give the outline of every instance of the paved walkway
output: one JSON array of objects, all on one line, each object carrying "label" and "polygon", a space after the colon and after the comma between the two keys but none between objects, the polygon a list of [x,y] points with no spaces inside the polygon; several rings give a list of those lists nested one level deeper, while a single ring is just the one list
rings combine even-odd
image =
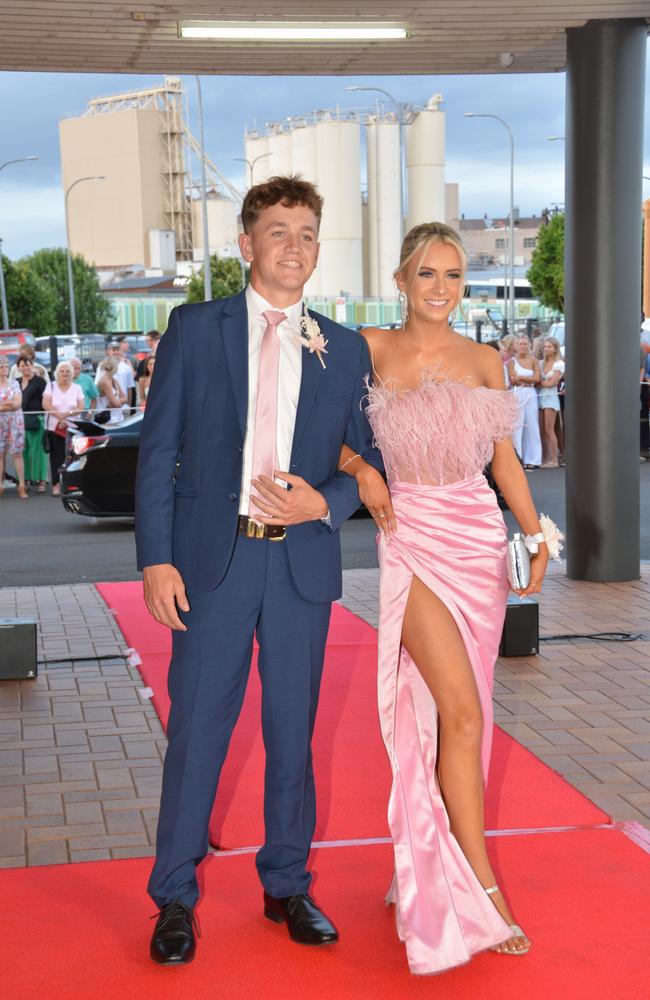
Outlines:
[{"label": "paved walkway", "polygon": [[[165,739],[151,703],[141,696],[141,677],[124,656],[125,643],[114,619],[92,585],[0,589],[0,617],[38,617],[40,674],[35,681],[0,681],[0,867],[7,867],[152,855]],[[542,643],[539,657],[498,660],[496,673],[495,711],[497,723],[618,820],[635,819],[650,827],[650,638],[628,643],[575,640]],[[541,634],[617,631],[650,632],[650,566],[645,565],[641,582],[605,585],[568,582],[561,567],[552,566],[540,603]],[[342,604],[375,626],[377,622],[377,570],[346,570]]]}]

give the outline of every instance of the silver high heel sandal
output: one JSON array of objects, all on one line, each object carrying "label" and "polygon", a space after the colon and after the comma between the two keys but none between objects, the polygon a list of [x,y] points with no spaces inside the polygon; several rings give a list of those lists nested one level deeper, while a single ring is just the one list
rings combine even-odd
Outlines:
[{"label": "silver high heel sandal", "polygon": [[[517,923],[508,924],[512,937],[522,937],[530,942],[525,948],[513,951],[507,950],[503,950],[499,947],[494,947],[489,949],[500,954],[517,955],[526,955],[530,950],[531,944],[530,940],[521,927]],[[496,884],[484,890],[489,897],[500,891],[500,887]]]}]

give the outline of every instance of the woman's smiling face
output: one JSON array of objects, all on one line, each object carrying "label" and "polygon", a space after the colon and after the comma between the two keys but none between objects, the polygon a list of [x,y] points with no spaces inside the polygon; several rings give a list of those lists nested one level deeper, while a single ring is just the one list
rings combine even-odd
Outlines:
[{"label": "woman's smiling face", "polygon": [[458,250],[451,244],[436,240],[429,244],[423,255],[418,253],[398,278],[398,287],[407,294],[409,302],[409,315],[424,321],[447,321],[450,314],[457,305],[462,295],[462,263]]}]

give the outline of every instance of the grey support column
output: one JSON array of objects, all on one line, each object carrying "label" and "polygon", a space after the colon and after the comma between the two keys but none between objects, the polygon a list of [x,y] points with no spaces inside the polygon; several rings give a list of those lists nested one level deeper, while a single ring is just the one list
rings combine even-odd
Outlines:
[{"label": "grey support column", "polygon": [[566,451],[567,571],[570,578],[591,581],[620,581],[638,578],[640,569],[639,490],[639,341],[641,278],[641,221],[643,114],[647,25],[639,20],[596,21],[567,31],[566,211],[565,304],[567,339]]}]

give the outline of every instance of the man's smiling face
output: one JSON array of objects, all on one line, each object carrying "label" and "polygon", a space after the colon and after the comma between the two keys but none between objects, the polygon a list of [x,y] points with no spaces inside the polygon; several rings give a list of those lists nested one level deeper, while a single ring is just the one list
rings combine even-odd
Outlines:
[{"label": "man's smiling face", "polygon": [[319,250],[317,217],[311,209],[302,205],[287,207],[280,203],[261,210],[249,232],[240,236],[240,247],[244,258],[251,266],[251,283],[254,289],[273,305],[283,307],[294,303],[301,297],[303,288],[316,266]]}]

